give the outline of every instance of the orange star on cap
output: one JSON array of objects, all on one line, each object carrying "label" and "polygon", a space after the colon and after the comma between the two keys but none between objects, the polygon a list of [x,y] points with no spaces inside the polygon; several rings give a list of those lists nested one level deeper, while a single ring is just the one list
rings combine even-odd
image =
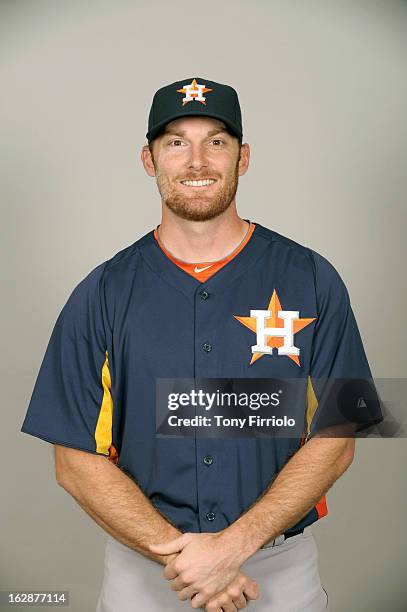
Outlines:
[{"label": "orange star on cap", "polygon": [[[267,320],[267,327],[284,328],[284,321],[278,317],[278,311],[283,310],[280,303],[276,290],[274,290],[268,306],[266,310],[271,311],[271,315]],[[255,317],[248,317],[233,315],[236,319],[255,333],[257,333],[257,321]],[[296,334],[316,319],[314,318],[298,318],[293,320],[293,333]],[[284,345],[284,338],[277,336],[267,336],[266,344],[270,347],[277,348]],[[249,366],[251,365],[258,359],[264,356],[264,353],[258,352],[253,353]],[[298,355],[285,355],[292,359],[299,367],[300,364]]]},{"label": "orange star on cap", "polygon": [[202,85],[198,85],[196,79],[194,78],[191,83],[191,84],[187,85],[182,88],[177,90],[177,92],[186,94],[190,97],[187,99],[183,98],[183,106],[189,102],[193,100],[200,102],[206,106],[205,98],[203,98],[202,94],[213,90]]}]

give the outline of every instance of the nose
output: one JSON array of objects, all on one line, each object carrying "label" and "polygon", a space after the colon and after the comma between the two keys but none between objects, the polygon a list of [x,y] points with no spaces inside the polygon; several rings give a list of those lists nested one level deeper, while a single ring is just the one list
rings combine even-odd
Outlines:
[{"label": "nose", "polygon": [[192,143],[190,147],[188,163],[188,168],[199,171],[204,168],[207,168],[207,160],[205,154],[204,148],[198,143]]}]

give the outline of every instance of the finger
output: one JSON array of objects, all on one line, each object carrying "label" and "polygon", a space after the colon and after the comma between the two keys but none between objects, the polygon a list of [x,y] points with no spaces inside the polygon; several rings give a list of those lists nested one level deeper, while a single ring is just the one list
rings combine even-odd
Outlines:
[{"label": "finger", "polygon": [[244,595],[249,599],[254,600],[258,598],[260,594],[257,582],[251,580],[246,584],[244,585],[243,590]]},{"label": "finger", "polygon": [[185,601],[192,598],[199,593],[199,591],[191,586],[185,586],[184,588],[180,589],[174,589],[178,591],[178,597],[181,601]]},{"label": "finger", "polygon": [[236,612],[237,609],[231,597],[229,596],[225,593],[223,593],[219,598],[220,608],[225,612]]},{"label": "finger", "polygon": [[182,590],[187,588],[188,586],[189,585],[185,584],[180,575],[177,575],[176,577],[170,580],[169,579],[170,588],[175,591],[182,591]]},{"label": "finger", "polygon": [[168,554],[175,553],[181,551],[184,547],[186,543],[186,539],[183,535],[176,538],[168,542],[162,543],[150,544],[148,545],[151,551],[160,554]]},{"label": "finger", "polygon": [[215,594],[208,595],[204,595],[202,591],[201,591],[193,597],[191,601],[191,605],[194,609],[202,607],[206,608],[205,607],[205,606],[214,595]]},{"label": "finger", "polygon": [[247,606],[248,601],[245,596],[243,592],[237,597],[233,597],[233,602],[238,610],[243,609]]},{"label": "finger", "polygon": [[173,560],[177,558],[180,553],[174,553],[167,555],[163,555],[164,561],[165,559],[166,566],[170,564]]},{"label": "finger", "polygon": [[[226,612],[225,604],[221,604],[221,600],[217,597],[210,599],[205,605],[204,608],[207,612]],[[235,612],[235,608],[233,606],[233,612]]]},{"label": "finger", "polygon": [[232,597],[227,591],[223,591],[223,592],[216,596],[215,599],[217,605],[225,612],[236,612],[236,607],[233,601]]},{"label": "finger", "polygon": [[238,610],[247,607],[247,600],[243,592],[244,585],[248,582],[248,578],[242,583],[238,582],[232,585],[226,590],[226,594],[228,595],[230,600]]},{"label": "finger", "polygon": [[[180,585],[181,578],[180,577],[180,571],[174,567],[174,561],[171,561],[166,565],[163,573],[165,578],[170,581],[175,579],[179,577],[179,580],[177,584]],[[186,584],[182,584],[181,588],[187,586]]]},{"label": "finger", "polygon": [[228,602],[230,603],[222,603],[222,608],[224,612],[236,612],[237,610],[237,609],[233,601]]},{"label": "finger", "polygon": [[[207,610],[206,604],[203,604],[196,609],[203,610]],[[194,598],[197,593],[191,597],[191,605]],[[211,609],[211,612],[217,612],[217,608],[216,608],[212,611]]]}]

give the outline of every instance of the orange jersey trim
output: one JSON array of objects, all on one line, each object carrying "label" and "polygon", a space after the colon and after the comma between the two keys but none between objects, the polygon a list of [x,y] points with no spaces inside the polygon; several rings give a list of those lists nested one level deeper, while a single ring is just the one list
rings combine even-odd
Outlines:
[{"label": "orange jersey trim", "polygon": [[[310,434],[310,430],[312,419],[313,419],[318,406],[318,401],[316,397],[311,378],[312,377],[308,376],[307,397],[306,424],[306,432],[304,432],[300,442],[300,448],[306,443],[308,435]],[[321,499],[314,506],[317,513],[319,519],[327,515],[328,511],[326,496],[324,494]]]},{"label": "orange jersey trim", "polygon": [[315,506],[318,515],[318,519],[322,518],[328,514],[328,511],[325,494]]},{"label": "orange jersey trim", "polygon": [[232,252],[229,256],[215,263],[208,262],[190,263],[183,262],[171,255],[159,241],[156,228],[154,230],[154,236],[159,246],[169,259],[179,267],[199,281],[204,282],[229,262],[243,249],[250,239],[255,228],[255,224],[253,222],[244,240],[236,250]]}]

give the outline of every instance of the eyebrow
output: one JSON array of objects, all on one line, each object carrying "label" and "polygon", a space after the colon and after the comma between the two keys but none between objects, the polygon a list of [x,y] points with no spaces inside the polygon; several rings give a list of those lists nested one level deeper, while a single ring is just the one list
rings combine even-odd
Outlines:
[{"label": "eyebrow", "polygon": [[[182,136],[186,135],[184,130],[170,129],[172,128],[169,129],[164,131],[164,135],[171,135]],[[210,136],[223,132],[228,133],[227,129],[223,127],[209,131],[206,136]]]}]

